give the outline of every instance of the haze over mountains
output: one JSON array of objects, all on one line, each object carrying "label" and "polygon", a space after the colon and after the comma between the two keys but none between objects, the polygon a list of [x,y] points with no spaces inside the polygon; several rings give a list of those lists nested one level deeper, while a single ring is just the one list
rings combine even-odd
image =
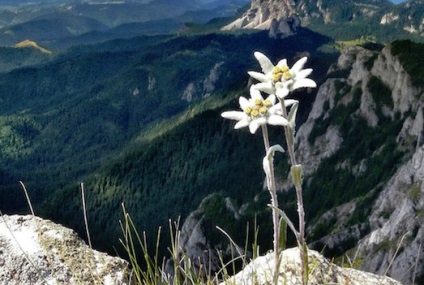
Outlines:
[{"label": "haze over mountains", "polygon": [[213,18],[230,16],[235,14],[238,9],[246,4],[246,0],[222,0],[202,2],[188,1],[176,1],[162,0],[158,1],[121,1],[117,2],[99,1],[94,2],[88,1],[71,1],[36,4],[18,5],[14,7],[6,7],[0,15],[0,46],[10,46],[27,39],[35,41],[39,44],[56,49],[63,49],[72,45],[106,40],[118,37],[132,37],[144,34],[160,34],[175,33],[184,26],[185,22],[198,23],[204,23]]}]

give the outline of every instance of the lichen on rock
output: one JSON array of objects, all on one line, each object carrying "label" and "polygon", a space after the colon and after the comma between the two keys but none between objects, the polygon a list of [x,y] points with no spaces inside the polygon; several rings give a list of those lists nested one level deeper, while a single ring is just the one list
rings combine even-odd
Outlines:
[{"label": "lichen on rock", "polygon": [[119,284],[127,284],[127,262],[123,260],[92,249],[72,230],[47,220],[32,216],[3,215],[0,220],[0,284],[16,285],[21,284]]},{"label": "lichen on rock", "polygon": [[[387,277],[353,269],[340,267],[330,262],[317,252],[312,250],[308,250],[309,273],[308,276],[308,285],[334,284],[365,285],[402,285],[399,282]],[[226,281],[221,283],[221,285],[240,285],[271,284],[273,273],[274,254],[271,252],[254,260],[249,264],[240,272],[233,277]],[[301,264],[299,252],[298,248],[286,249],[280,254],[281,262],[279,273],[278,284],[293,285],[302,284]]]}]

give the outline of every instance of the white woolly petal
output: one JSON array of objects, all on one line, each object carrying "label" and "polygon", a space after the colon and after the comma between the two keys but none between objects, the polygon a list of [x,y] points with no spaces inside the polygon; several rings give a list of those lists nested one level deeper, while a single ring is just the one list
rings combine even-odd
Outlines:
[{"label": "white woolly petal", "polygon": [[241,96],[239,99],[239,102],[241,109],[245,110],[250,104],[248,100],[249,99],[245,99],[247,98]]},{"label": "white woolly petal", "polygon": [[265,74],[253,71],[249,71],[248,74],[253,78],[261,82],[265,82],[269,80],[271,78],[268,78]]},{"label": "white woolly petal", "polygon": [[261,117],[254,120],[255,121],[260,125],[265,125],[267,123],[267,119],[265,117]]},{"label": "white woolly petal", "polygon": [[246,117],[245,119],[241,120],[237,123],[236,124],[234,127],[234,129],[238,129],[249,126],[249,121]]},{"label": "white woolly petal", "polygon": [[259,83],[251,86],[256,89],[266,93],[271,94],[275,93],[275,88],[272,83],[271,81],[267,82]]},{"label": "white woolly petal", "polygon": [[281,82],[277,82],[275,85],[275,87],[277,90],[280,89],[284,89],[284,88],[288,89],[288,86],[294,81],[292,79],[285,81]]},{"label": "white woolly petal", "polygon": [[307,60],[307,57],[302,57],[304,58],[299,59],[293,66],[290,70],[294,73],[296,73],[300,71],[303,67]]},{"label": "white woolly petal", "polygon": [[247,116],[244,112],[236,111],[226,111],[228,112],[224,112],[220,115],[224,118],[228,119],[237,120],[239,121],[247,118]]},{"label": "white woolly petal", "polygon": [[261,125],[255,120],[251,122],[250,121],[249,128],[250,131],[253,135],[259,127]]},{"label": "white woolly petal", "polygon": [[296,79],[300,79],[308,77],[312,72],[313,70],[309,68],[309,69],[300,70],[300,71],[295,74],[296,78]]},{"label": "white woolly petal", "polygon": [[304,87],[308,88],[308,87],[312,88],[317,87],[316,83],[312,79],[304,78],[305,79],[296,80],[293,85],[292,87],[292,91],[293,90]]},{"label": "white woolly petal", "polygon": [[289,94],[289,89],[286,87],[282,88],[278,88],[275,93],[278,98],[283,99]]},{"label": "white woolly petal", "polygon": [[250,89],[250,94],[252,99],[258,99],[263,100],[263,98],[260,91],[253,86]]},{"label": "white woolly petal", "polygon": [[275,106],[276,100],[276,96],[273,94],[269,95],[265,100],[269,100],[273,106],[274,104]]},{"label": "white woolly petal", "polygon": [[287,60],[285,59],[280,60],[277,64],[277,66],[281,68],[282,67],[287,66]]},{"label": "white woolly petal", "polygon": [[289,124],[288,120],[281,116],[275,115],[270,115],[267,121],[269,125],[278,125],[285,126],[289,125]]},{"label": "white woolly petal", "polygon": [[282,108],[281,104],[276,104],[278,105],[275,105],[268,109],[269,114],[274,115],[281,115],[283,114],[282,109]]},{"label": "white woolly petal", "polygon": [[263,54],[259,52],[255,52],[254,55],[258,61],[261,67],[264,74],[266,74],[272,71],[274,67],[274,66],[270,60]]}]

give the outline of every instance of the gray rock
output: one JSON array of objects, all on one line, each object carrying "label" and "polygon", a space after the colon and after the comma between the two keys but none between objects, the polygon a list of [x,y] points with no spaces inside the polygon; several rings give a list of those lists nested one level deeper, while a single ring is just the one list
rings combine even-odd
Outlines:
[{"label": "gray rock", "polygon": [[424,207],[424,147],[420,147],[408,162],[401,166],[380,194],[374,205],[370,219],[371,233],[359,242],[357,249],[358,253],[364,260],[362,267],[377,273],[383,273],[387,272],[390,276],[407,284],[412,284],[413,278],[424,274],[424,269],[422,265],[424,261],[424,249],[422,245],[424,241],[424,230],[423,223],[424,217],[422,211]]},{"label": "gray rock", "polygon": [[251,6],[242,16],[231,23],[222,28],[223,30],[244,29],[250,29],[269,30],[273,21],[277,20],[286,19],[294,14],[294,1],[272,1],[252,0]]},{"label": "gray rock", "polygon": [[295,34],[297,30],[301,23],[300,22],[300,18],[296,15],[291,15],[290,17],[277,20],[278,19],[272,19],[271,22],[268,34],[270,38],[284,38],[289,36]]},{"label": "gray rock", "polygon": [[91,249],[77,235],[74,231],[39,217],[15,215],[11,216],[3,215],[0,219],[0,284],[16,285],[29,284],[35,285],[40,284],[108,284],[112,285],[127,284],[127,263],[123,260]]},{"label": "gray rock", "polygon": [[212,92],[216,89],[216,85],[222,73],[222,67],[224,64],[224,62],[220,62],[215,64],[215,65],[211,70],[208,76],[203,82],[203,93],[202,97],[204,98],[209,97]]},{"label": "gray rock", "polygon": [[[309,249],[308,254],[309,268],[308,285],[336,284],[363,285],[401,285],[401,283],[390,278],[349,268],[342,268],[330,262],[317,252]],[[240,272],[226,281],[221,283],[221,285],[239,285],[272,284],[274,258],[274,254],[271,252],[254,260],[249,264]],[[279,280],[278,284],[291,285],[302,285],[302,279],[300,257],[298,248],[284,250],[281,254],[281,263],[279,271]]]},{"label": "gray rock", "polygon": [[421,92],[421,89],[413,85],[410,77],[401,64],[397,57],[393,56],[391,53],[390,46],[386,46],[381,52],[375,62],[370,73],[379,77],[385,85],[387,85],[392,91],[392,97],[394,104],[394,111],[400,111],[402,114],[410,110],[417,111],[417,108],[422,104],[418,104]]},{"label": "gray rock", "polygon": [[337,129],[333,127],[327,129],[325,133],[321,135],[314,141],[313,146],[309,142],[309,137],[317,121],[321,117],[326,118],[326,111],[323,105],[328,104],[329,108],[334,108],[335,86],[335,79],[329,79],[323,84],[322,84],[317,94],[314,104],[307,120],[299,129],[296,135],[297,153],[298,159],[303,166],[305,175],[308,175],[312,173],[316,170],[323,159],[332,155],[339,149],[343,141],[343,139]]},{"label": "gray rock", "polygon": [[[237,246],[236,250],[223,233],[222,235],[223,241],[214,241],[217,243],[212,243],[208,238],[208,233],[212,231],[217,231],[217,228],[205,227],[206,209],[207,205],[214,199],[216,199],[217,195],[213,194],[203,199],[199,207],[188,216],[185,220],[178,235],[178,242],[176,242],[177,255],[187,257],[190,261],[193,269],[199,272],[200,268],[208,270],[207,274],[218,272],[222,266],[222,259],[227,259],[232,258],[233,248],[234,252],[244,254],[243,248]],[[240,217],[240,213],[233,203],[230,198],[221,197],[220,201],[231,218],[236,222]],[[166,273],[169,275],[173,275],[172,260],[167,260]],[[205,275],[205,272],[200,273]]]},{"label": "gray rock", "polygon": [[220,79],[223,72],[223,68],[224,62],[217,62],[214,66],[210,71],[208,75],[204,80],[196,82],[190,82],[185,89],[180,99],[190,102],[197,100],[206,98],[210,96],[212,92],[216,90],[216,85],[218,84]]}]

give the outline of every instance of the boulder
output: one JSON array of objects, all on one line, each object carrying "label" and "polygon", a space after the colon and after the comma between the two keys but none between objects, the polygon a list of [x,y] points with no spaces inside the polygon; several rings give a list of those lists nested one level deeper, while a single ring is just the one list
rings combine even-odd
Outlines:
[{"label": "boulder", "polygon": [[128,263],[123,260],[92,249],[72,230],[36,216],[4,215],[0,217],[0,284],[16,285],[20,284],[30,284],[34,285],[41,284],[126,284]]},{"label": "boulder", "polygon": [[[308,254],[309,266],[308,285],[334,284],[365,285],[402,285],[399,282],[387,277],[353,269],[340,267],[330,262],[317,252],[309,249]],[[240,272],[226,281],[219,285],[237,285],[272,284],[274,258],[274,254],[271,252],[266,255],[257,258],[250,263]],[[302,283],[300,256],[298,248],[294,248],[281,251],[281,263],[278,284],[285,285],[301,285]]]}]

